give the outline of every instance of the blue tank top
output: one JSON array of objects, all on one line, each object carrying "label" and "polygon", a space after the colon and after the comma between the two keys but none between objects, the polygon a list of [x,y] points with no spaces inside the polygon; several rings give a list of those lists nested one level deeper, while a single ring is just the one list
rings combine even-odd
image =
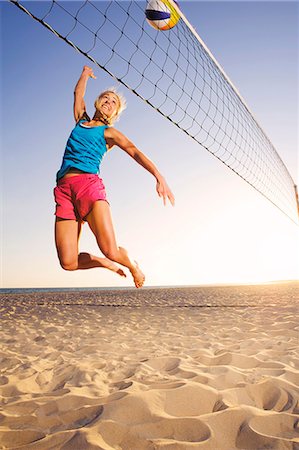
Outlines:
[{"label": "blue tank top", "polygon": [[86,122],[86,117],[80,120],[72,131],[68,140],[66,146],[61,167],[56,176],[57,181],[65,175],[71,168],[75,168],[87,173],[99,174],[100,165],[104,155],[107,151],[106,142],[104,135],[104,130],[109,127],[106,125],[91,127],[86,127],[81,123]]}]

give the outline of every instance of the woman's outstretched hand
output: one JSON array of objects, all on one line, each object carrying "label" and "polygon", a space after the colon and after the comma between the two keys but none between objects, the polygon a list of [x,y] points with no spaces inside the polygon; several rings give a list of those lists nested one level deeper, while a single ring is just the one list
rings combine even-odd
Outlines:
[{"label": "woman's outstretched hand", "polygon": [[96,79],[96,77],[93,72],[93,69],[88,66],[85,65],[83,68],[83,73],[85,73],[90,77],[94,79]]},{"label": "woman's outstretched hand", "polygon": [[157,180],[156,190],[160,198],[161,196],[163,199],[164,206],[166,206],[166,205],[167,197],[173,207],[175,203],[175,199],[173,194],[167,184],[165,179],[163,177],[159,177]]}]

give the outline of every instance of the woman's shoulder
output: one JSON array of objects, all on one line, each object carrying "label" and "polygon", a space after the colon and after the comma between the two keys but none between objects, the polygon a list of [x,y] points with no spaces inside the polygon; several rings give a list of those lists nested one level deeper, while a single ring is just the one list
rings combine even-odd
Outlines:
[{"label": "woman's shoulder", "polygon": [[112,137],[122,134],[121,133],[119,130],[112,126],[106,126],[105,133],[106,134]]}]

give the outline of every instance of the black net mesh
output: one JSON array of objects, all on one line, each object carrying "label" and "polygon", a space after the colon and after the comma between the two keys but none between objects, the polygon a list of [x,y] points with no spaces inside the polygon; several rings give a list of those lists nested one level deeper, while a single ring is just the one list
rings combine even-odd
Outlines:
[{"label": "black net mesh", "polygon": [[167,31],[158,31],[151,27],[145,19],[146,1],[64,1],[34,2],[9,0],[14,4],[103,69],[141,98],[181,129],[257,190],[293,220],[297,223],[298,215],[298,203],[296,199],[294,182],[288,171],[271,142],[262,129],[233,85],[184,16],[182,16],[175,27]]}]

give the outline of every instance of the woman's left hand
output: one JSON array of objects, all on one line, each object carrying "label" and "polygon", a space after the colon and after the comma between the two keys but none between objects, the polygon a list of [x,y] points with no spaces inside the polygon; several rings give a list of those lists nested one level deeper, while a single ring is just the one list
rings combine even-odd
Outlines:
[{"label": "woman's left hand", "polygon": [[165,207],[166,205],[167,197],[173,207],[175,203],[175,199],[173,194],[167,184],[165,179],[163,177],[159,177],[157,180],[157,182],[156,189],[159,196],[159,197],[163,197],[163,202]]}]

